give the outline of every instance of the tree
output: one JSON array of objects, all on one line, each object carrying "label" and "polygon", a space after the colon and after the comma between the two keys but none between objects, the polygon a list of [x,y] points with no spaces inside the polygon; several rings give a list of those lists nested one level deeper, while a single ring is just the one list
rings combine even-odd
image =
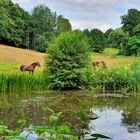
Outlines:
[{"label": "tree", "polygon": [[104,33],[106,45],[106,47],[110,47],[109,44],[110,46],[109,41],[109,37],[110,33],[114,30],[110,28],[111,29],[109,29]]},{"label": "tree", "polygon": [[62,33],[51,43],[47,49],[47,52],[48,56],[46,62],[47,66],[46,67],[47,80],[50,88],[53,89],[78,89],[82,87],[85,87],[90,80],[92,78],[88,79],[90,77],[90,73],[87,74],[87,70],[86,67],[88,66],[89,62],[89,50],[88,40],[86,36],[83,33],[75,31],[76,32],[66,32]]},{"label": "tree", "polygon": [[87,37],[90,37],[90,31],[88,29],[84,29],[83,32]]},{"label": "tree", "polygon": [[[37,37],[42,36],[42,35],[46,37],[47,42],[48,42],[55,36],[56,32],[56,13],[53,13],[47,6],[43,5],[39,5],[37,6],[33,9],[32,16],[32,21],[33,27],[32,34],[32,38],[34,38],[33,43],[35,48],[39,48],[40,47],[35,45],[37,45],[36,41]],[[42,51],[46,49],[44,48],[48,47],[44,45],[41,47],[44,49],[40,51]]]},{"label": "tree", "polygon": [[57,22],[57,33],[59,34],[63,32],[73,31],[72,30],[72,28],[69,20],[65,18],[61,15],[59,17],[58,15]]},{"label": "tree", "polygon": [[23,41],[25,38],[24,34],[25,30],[25,16],[26,18],[28,14],[29,16],[28,12],[25,11],[16,4],[15,4],[10,0],[1,0],[0,3],[0,27],[1,31],[0,36],[0,42],[5,44],[12,45],[17,47],[21,47],[25,46],[26,43]]},{"label": "tree", "polygon": [[127,34],[120,28],[114,30],[109,34],[108,43],[109,43],[111,47],[116,48],[118,48],[121,52],[123,49],[123,47],[125,47],[127,43]]},{"label": "tree", "polygon": [[123,25],[123,29],[126,33],[130,34],[128,35],[131,36],[133,35],[133,31],[134,27],[140,23],[140,11],[136,9],[129,9],[127,14],[126,14],[122,16],[121,17],[121,24]]},{"label": "tree", "polygon": [[6,10],[2,7],[0,7],[0,43],[3,43],[10,39],[10,33],[8,31],[8,24],[10,27],[13,23],[9,17],[7,11],[4,11]]},{"label": "tree", "polygon": [[92,51],[98,52],[102,52],[105,47],[105,39],[104,34],[101,30],[97,29],[93,29],[90,31],[89,38],[89,42],[91,46],[91,48],[94,50]]},{"label": "tree", "polygon": [[41,52],[46,52],[46,46],[48,46],[48,43],[46,37],[43,35],[39,35],[36,39],[36,43],[35,50]]},{"label": "tree", "polygon": [[128,41],[128,44],[126,50],[126,55],[132,55],[139,56],[140,54],[140,24],[138,24],[133,30],[133,32],[134,36],[130,37]]},{"label": "tree", "polygon": [[108,29],[104,34],[105,38],[108,39],[109,35],[113,30],[112,28]]}]

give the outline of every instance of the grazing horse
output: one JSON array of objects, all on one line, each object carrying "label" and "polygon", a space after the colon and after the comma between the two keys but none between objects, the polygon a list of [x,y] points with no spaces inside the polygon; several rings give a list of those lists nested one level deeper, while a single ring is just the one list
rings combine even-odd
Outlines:
[{"label": "grazing horse", "polygon": [[29,71],[29,75],[32,71],[32,75],[33,74],[36,66],[41,67],[40,63],[39,62],[35,62],[29,65],[22,65],[20,66],[20,70],[24,72],[25,71]]},{"label": "grazing horse", "polygon": [[93,66],[96,71],[96,67],[102,66],[103,68],[107,68],[106,63],[103,61],[96,61],[92,63]]},{"label": "grazing horse", "polygon": [[106,63],[103,61],[99,62],[101,63],[103,68],[107,68]]},{"label": "grazing horse", "polygon": [[98,68],[100,63],[99,61],[96,61],[92,63],[92,64],[94,68],[95,70],[97,65]]}]

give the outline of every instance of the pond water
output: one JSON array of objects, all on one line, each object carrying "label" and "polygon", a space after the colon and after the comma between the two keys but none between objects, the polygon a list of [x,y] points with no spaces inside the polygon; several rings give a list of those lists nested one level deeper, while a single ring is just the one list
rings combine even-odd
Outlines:
[{"label": "pond water", "polygon": [[90,110],[94,113],[100,117],[95,120],[90,121],[88,125],[91,132],[96,132],[110,136],[114,140],[140,140],[140,96],[136,96],[127,98],[117,97],[93,97],[93,100],[80,91],[70,91],[68,92],[56,93],[44,92],[40,93],[36,92],[17,94],[17,93],[9,95],[2,95],[1,93],[0,100],[0,121],[6,125],[13,129],[19,126],[18,120],[23,118],[27,120],[27,126],[38,125],[47,125],[47,114],[43,110],[44,107],[48,106],[57,112],[62,112],[67,117],[62,117],[61,122],[68,121],[72,123],[76,123],[76,120],[71,117],[69,117],[69,113],[75,111],[78,107],[78,103],[76,97],[79,97],[84,99],[92,104]]}]

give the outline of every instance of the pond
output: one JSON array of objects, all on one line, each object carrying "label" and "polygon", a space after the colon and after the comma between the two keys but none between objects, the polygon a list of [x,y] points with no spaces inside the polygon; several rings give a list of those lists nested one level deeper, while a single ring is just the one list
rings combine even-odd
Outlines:
[{"label": "pond", "polygon": [[140,96],[138,95],[133,97],[125,98],[119,96],[117,97],[93,97],[93,100],[89,99],[87,95],[82,93],[81,91],[69,91],[58,93],[44,92],[40,92],[23,93],[17,94],[17,93],[9,95],[2,95],[1,93],[0,100],[0,121],[6,125],[10,127],[10,129],[14,129],[18,127],[18,120],[23,118],[27,120],[27,126],[38,125],[47,125],[47,114],[43,110],[44,107],[48,106],[57,112],[63,112],[64,116],[68,117],[62,117],[61,122],[68,121],[72,123],[76,123],[72,117],[69,117],[69,113],[74,111],[78,108],[77,97],[82,98],[92,103],[90,110],[94,113],[100,117],[95,120],[90,121],[88,125],[91,132],[97,132],[109,136],[115,140],[139,140],[140,136]]}]

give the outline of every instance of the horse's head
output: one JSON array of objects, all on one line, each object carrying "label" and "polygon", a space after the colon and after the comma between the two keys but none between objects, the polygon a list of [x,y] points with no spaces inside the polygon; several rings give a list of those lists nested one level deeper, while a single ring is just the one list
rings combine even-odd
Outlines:
[{"label": "horse's head", "polygon": [[106,63],[103,61],[99,62],[102,64],[103,68],[107,68]]},{"label": "horse's head", "polygon": [[38,67],[42,67],[41,66],[39,62],[36,62],[36,64]]}]

